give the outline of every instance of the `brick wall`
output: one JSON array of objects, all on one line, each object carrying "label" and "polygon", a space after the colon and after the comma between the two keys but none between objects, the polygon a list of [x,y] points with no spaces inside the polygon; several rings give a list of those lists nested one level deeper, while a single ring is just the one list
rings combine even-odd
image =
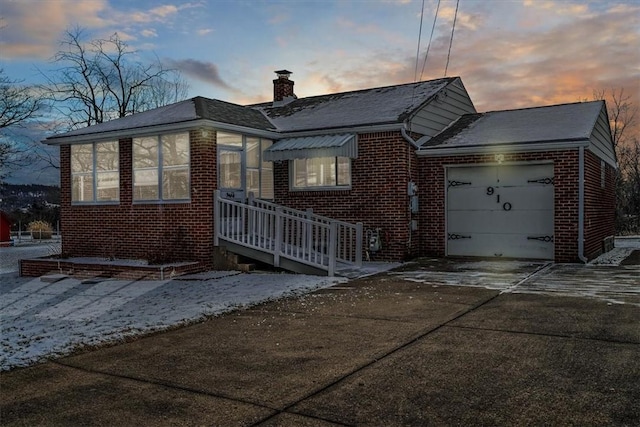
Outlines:
[{"label": "brick wall", "polygon": [[200,130],[190,131],[191,156],[191,203],[134,203],[132,199],[132,139],[119,140],[120,184],[120,202],[116,205],[71,205],[70,163],[70,149],[69,145],[60,147],[61,183],[61,225],[63,237],[62,249],[63,255],[72,256],[130,258],[151,260],[165,258],[211,263],[213,247],[213,193],[217,185],[215,133],[212,129],[205,138]]},{"label": "brick wall", "polygon": [[[519,153],[505,154],[504,162],[549,161],[553,162],[555,179],[554,194],[555,261],[560,262],[571,262],[578,261],[577,252],[578,224],[578,149],[561,151],[534,153]],[[445,256],[446,240],[445,217],[446,212],[445,199],[445,165],[495,163],[494,154],[473,155],[438,157],[422,157],[418,159],[420,171],[419,190],[421,207],[420,218],[420,246],[419,251],[422,255],[437,256]]]},{"label": "brick wall", "polygon": [[584,222],[585,232],[584,254],[588,259],[592,259],[603,253],[603,240],[607,237],[615,235],[615,169],[604,162],[605,184],[603,188],[601,184],[601,160],[593,153],[585,150],[585,218]]},{"label": "brick wall", "polygon": [[352,159],[352,185],[350,190],[330,191],[289,191],[289,165],[287,161],[275,162],[274,168],[275,202],[298,209],[313,208],[314,213],[353,223],[362,222],[365,231],[380,228],[383,236],[383,249],[371,257],[377,260],[402,260],[418,255],[419,242],[415,231],[412,236],[408,228],[411,217],[409,210],[409,198],[407,194],[407,184],[410,180],[417,181],[417,160],[414,148],[396,131],[362,134],[358,135],[358,159]]}]

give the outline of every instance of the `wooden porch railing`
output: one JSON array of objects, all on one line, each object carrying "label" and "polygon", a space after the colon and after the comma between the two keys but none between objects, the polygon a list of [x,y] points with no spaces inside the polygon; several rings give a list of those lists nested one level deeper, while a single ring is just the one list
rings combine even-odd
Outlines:
[{"label": "wooden porch railing", "polygon": [[218,247],[220,239],[272,254],[274,266],[278,267],[282,257],[325,270],[331,276],[335,275],[337,262],[362,267],[363,228],[362,223],[353,224],[314,214],[310,211],[300,211],[250,197],[246,204],[222,198],[216,190],[214,204],[214,244]]}]

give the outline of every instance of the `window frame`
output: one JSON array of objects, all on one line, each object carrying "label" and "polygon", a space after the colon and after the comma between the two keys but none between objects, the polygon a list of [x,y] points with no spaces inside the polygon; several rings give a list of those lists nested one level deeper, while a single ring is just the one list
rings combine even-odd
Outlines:
[{"label": "window frame", "polygon": [[[335,159],[334,163],[335,167],[336,185],[307,186],[301,187],[296,186],[296,171],[295,162],[299,160],[304,160],[307,178],[308,180],[308,167],[306,161],[313,158],[294,159],[289,161],[289,191],[293,192],[306,191],[347,191],[352,189],[353,182],[352,181],[353,177],[352,170],[353,170],[352,159],[348,157],[338,156],[327,156],[322,158]],[[338,184],[340,158],[348,160],[349,170],[349,184]]]},{"label": "window frame", "polygon": [[[70,197],[72,205],[119,205],[121,201],[121,189],[120,185],[121,181],[120,154],[120,145],[118,140],[110,140],[96,142],[77,144],[72,144],[69,151],[70,159],[69,165],[70,177],[70,188],[71,192]],[[102,174],[109,174],[108,173],[117,174],[117,198],[113,200],[101,200],[98,198],[99,194],[99,183],[98,176]],[[116,157],[117,169],[101,170],[98,167],[98,145],[104,145],[106,144],[114,144],[116,151]],[[74,156],[73,152],[74,148],[81,146],[91,146],[91,171],[74,172]],[[92,180],[92,196],[91,200],[74,200],[74,176],[89,176]]]},{"label": "window frame", "polygon": [[[273,140],[267,138],[223,130],[216,130],[217,175],[217,189],[226,188],[222,186],[220,170],[221,166],[220,150],[237,151],[241,153],[240,185],[244,192],[244,197],[249,197],[249,193],[253,193],[255,198],[273,202],[275,198],[274,167],[273,162],[264,161],[264,151],[273,144]],[[258,192],[257,194],[248,188],[248,175],[250,171],[257,172],[258,180]],[[249,143],[256,143],[257,166],[249,166]],[[270,179],[270,184],[271,194],[265,196],[265,191],[269,186],[265,185],[267,179]],[[235,141],[227,144],[224,139]],[[219,138],[220,134],[224,138]]]},{"label": "window frame", "polygon": [[[191,151],[191,140],[189,132],[177,132],[173,133],[166,133],[154,135],[137,137],[132,139],[131,161],[132,204],[170,204],[191,203],[191,198],[192,181],[191,178],[191,162],[192,158]],[[188,157],[186,165],[164,165],[164,160],[163,137],[174,136],[186,135]],[[188,179],[187,191],[188,195],[186,198],[165,198],[163,177],[165,169],[169,171],[177,170],[186,168],[186,175]],[[155,139],[157,155],[156,153],[156,167],[142,167],[136,168],[135,164],[136,162],[135,151],[136,139]],[[136,198],[136,170],[141,171],[156,171],[156,184],[157,198],[141,199]]]}]

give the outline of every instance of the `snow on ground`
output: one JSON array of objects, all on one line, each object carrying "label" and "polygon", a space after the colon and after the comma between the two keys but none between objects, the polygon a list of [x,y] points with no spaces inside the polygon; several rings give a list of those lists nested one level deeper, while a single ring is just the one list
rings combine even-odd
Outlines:
[{"label": "snow on ground", "polygon": [[16,244],[16,246],[4,247],[0,247],[0,274],[10,273],[19,271],[19,259],[42,257],[60,253],[61,247],[59,240],[52,240],[38,241],[24,240]]},{"label": "snow on ground", "polygon": [[16,273],[0,275],[0,327],[2,331],[0,338],[0,370],[29,365],[48,358],[56,358],[70,353],[78,347],[117,342],[130,337],[193,322],[208,316],[220,314],[237,308],[287,296],[298,295],[339,283],[347,279],[289,274],[267,273],[243,274],[235,271],[221,272],[217,271],[188,276],[181,276],[173,280],[155,281],[98,280],[88,281],[66,278],[55,283],[47,283],[38,278],[19,278]]},{"label": "snow on ground", "polygon": [[612,265],[617,266],[635,250],[640,250],[640,236],[631,236],[629,237],[616,237],[615,242],[615,248],[612,250],[601,255],[590,262],[589,265]]}]

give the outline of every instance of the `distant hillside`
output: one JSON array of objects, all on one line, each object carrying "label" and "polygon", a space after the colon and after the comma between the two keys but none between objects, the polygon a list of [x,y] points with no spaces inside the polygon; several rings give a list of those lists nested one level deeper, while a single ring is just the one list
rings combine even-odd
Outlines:
[{"label": "distant hillside", "polygon": [[60,205],[60,188],[57,186],[52,186],[33,184],[14,184],[4,183],[0,188],[0,210],[7,212],[12,212],[21,209],[25,209],[34,204],[41,204]]}]

